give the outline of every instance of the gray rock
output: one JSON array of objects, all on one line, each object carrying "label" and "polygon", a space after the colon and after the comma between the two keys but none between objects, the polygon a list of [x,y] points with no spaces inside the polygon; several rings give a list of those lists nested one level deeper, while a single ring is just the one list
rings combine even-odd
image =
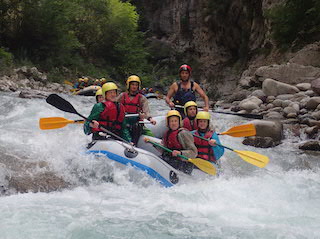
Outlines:
[{"label": "gray rock", "polygon": [[290,100],[294,98],[294,95],[292,94],[284,94],[276,96],[276,99],[285,100]]},{"label": "gray rock", "polygon": [[275,120],[280,120],[284,119],[283,115],[281,113],[277,112],[270,112],[266,114],[264,118],[266,119]]},{"label": "gray rock", "polygon": [[264,102],[258,98],[254,96],[250,96],[252,97],[245,99],[241,101],[239,105],[241,109],[246,110],[248,112],[250,112],[255,109],[259,109],[259,106]]},{"label": "gray rock", "polygon": [[284,100],[282,103],[282,108],[286,108],[287,107],[292,103],[294,103],[292,101],[288,100]]},{"label": "gray rock", "polygon": [[271,103],[275,100],[275,96],[267,96],[266,103]]},{"label": "gray rock", "polygon": [[308,141],[299,145],[299,149],[305,150],[320,151],[320,145],[319,141],[311,140],[313,141]]},{"label": "gray rock", "polygon": [[273,147],[279,144],[281,142],[274,142],[274,141],[271,137],[267,137],[251,136],[253,137],[248,137],[244,139],[242,143],[245,145],[248,145],[260,148],[268,148]]},{"label": "gray rock", "polygon": [[315,119],[318,120],[320,120],[320,111],[316,111],[312,113],[311,112],[311,116]]},{"label": "gray rock", "polygon": [[[289,113],[285,116],[288,118],[297,118],[297,113],[291,113],[293,112]],[[297,121],[299,120],[295,121],[295,122],[299,122]],[[291,123],[292,123],[292,122],[291,121]]]},{"label": "gray rock", "polygon": [[281,95],[284,94],[294,94],[300,91],[299,90],[297,87],[284,83],[268,78],[263,81],[262,88],[263,92],[268,96],[272,95],[275,96]]},{"label": "gray rock", "polygon": [[309,90],[305,92],[306,95],[312,97],[316,95],[314,91],[313,90]]},{"label": "gray rock", "polygon": [[300,83],[296,85],[297,88],[302,91],[306,91],[311,89],[311,84],[309,83]]},{"label": "gray rock", "polygon": [[276,99],[272,102],[275,107],[282,107],[283,101],[284,100]]},{"label": "gray rock", "polygon": [[266,97],[267,97],[263,91],[261,90],[256,90],[252,92],[251,95],[252,96],[254,96],[258,98],[264,102],[266,102]]},{"label": "gray rock", "polygon": [[317,108],[320,103],[320,97],[312,97],[307,101],[306,106],[306,108],[309,109],[313,110]]},{"label": "gray rock", "polygon": [[297,52],[294,57],[289,60],[290,63],[295,63],[301,65],[308,66],[312,66],[319,67],[320,65],[320,42],[317,42],[307,45]]},{"label": "gray rock", "polygon": [[291,113],[297,114],[297,110],[292,107],[285,107],[283,111],[285,115],[285,116]]},{"label": "gray rock", "polygon": [[254,121],[249,122],[254,124],[256,128],[256,136],[266,137],[270,137],[276,142],[278,142],[282,140],[283,136],[283,126],[281,122],[277,121],[256,120],[252,120]]},{"label": "gray rock", "polygon": [[320,78],[316,79],[311,82],[311,87],[314,92],[318,95],[320,95]]}]

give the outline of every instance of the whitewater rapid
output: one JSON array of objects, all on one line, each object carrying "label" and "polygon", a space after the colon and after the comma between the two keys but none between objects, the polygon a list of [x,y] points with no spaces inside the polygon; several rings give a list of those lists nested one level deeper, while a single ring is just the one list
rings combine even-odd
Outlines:
[{"label": "whitewater rapid", "polygon": [[[21,99],[14,94],[0,93],[0,153],[2,160],[13,162],[17,159],[30,163],[45,162],[51,170],[71,184],[71,188],[49,193],[33,193],[15,194],[0,197],[0,239],[40,238],[320,238],[320,192],[319,155],[307,154],[297,149],[296,144],[298,139],[286,132],[287,138],[276,148],[262,149],[242,145],[240,138],[221,136],[222,143],[234,149],[254,151],[269,156],[270,162],[265,169],[260,169],[243,161],[232,152],[227,151],[222,162],[223,173],[219,178],[202,180],[188,184],[165,188],[141,172],[137,174],[131,167],[124,171],[116,170],[114,176],[114,182],[105,182],[101,179],[109,169],[105,162],[96,160],[90,156],[83,154],[85,145],[90,141],[90,136],[84,136],[81,125],[69,125],[60,129],[44,131],[40,130],[38,125],[39,117],[63,117],[69,119],[80,119],[75,115],[63,112],[49,105],[42,99]],[[248,122],[242,118],[214,114],[214,118],[217,132],[222,132],[233,126]],[[82,115],[88,115],[94,102],[94,97],[64,96]],[[168,108],[163,101],[151,100],[151,108],[155,115],[163,115]],[[30,175],[45,171],[47,167],[25,168]],[[10,175],[14,172],[0,164],[0,182],[2,171]]]}]

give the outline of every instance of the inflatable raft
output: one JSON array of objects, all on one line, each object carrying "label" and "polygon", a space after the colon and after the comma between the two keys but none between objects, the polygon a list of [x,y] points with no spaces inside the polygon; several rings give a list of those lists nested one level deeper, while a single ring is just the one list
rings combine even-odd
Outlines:
[{"label": "inflatable raft", "polygon": [[[210,176],[198,169],[194,169],[191,175],[186,174],[172,167],[159,157],[160,153],[150,144],[145,143],[143,139],[146,136],[141,136],[138,144],[138,148],[117,140],[110,139],[108,140],[101,140],[93,142],[87,152],[89,154],[93,154],[97,157],[102,157],[114,163],[117,168],[126,168],[127,166],[131,166],[139,170],[145,171],[148,175],[156,180],[165,187],[170,187],[174,185],[186,183],[195,180],[195,179],[208,177]],[[161,140],[152,137],[148,137],[157,142]]]},{"label": "inflatable raft", "polygon": [[158,98],[158,94],[156,93],[149,93],[145,94],[145,96],[147,99],[154,98]]},{"label": "inflatable raft", "polygon": [[93,86],[89,86],[77,91],[72,94],[74,95],[78,95],[91,96],[95,96],[95,94],[97,90],[101,89],[101,87],[100,86],[92,85]]}]

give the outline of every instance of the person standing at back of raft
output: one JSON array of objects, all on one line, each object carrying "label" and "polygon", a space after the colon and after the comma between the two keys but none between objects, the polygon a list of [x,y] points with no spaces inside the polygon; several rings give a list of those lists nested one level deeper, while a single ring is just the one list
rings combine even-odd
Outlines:
[{"label": "person standing at back of raft", "polygon": [[93,136],[92,139],[97,140],[106,139],[105,136],[102,136],[98,133],[103,132],[99,127],[99,125],[103,125],[106,129],[128,141],[132,140],[131,139],[129,133],[125,126],[125,110],[124,106],[116,101],[118,88],[114,82],[108,82],[103,85],[102,89],[102,93],[105,97],[105,101],[98,103],[94,105],[88,118],[93,122],[86,121],[84,125],[84,131],[86,135],[90,135],[92,132]]},{"label": "person standing at back of raft", "polygon": [[129,130],[132,140],[131,141],[136,145],[138,141],[141,134],[153,136],[152,132],[148,129],[142,124],[139,124],[139,120],[143,120],[145,117],[149,121],[154,125],[157,123],[152,118],[150,114],[149,104],[147,98],[141,94],[139,92],[141,85],[141,81],[139,77],[135,75],[130,75],[126,82],[127,92],[121,93],[117,99],[117,101],[124,105],[126,114],[139,114],[139,117],[129,117],[127,120],[127,126]]},{"label": "person standing at back of raft", "polygon": [[198,108],[196,102],[192,101],[188,101],[184,106],[184,112],[186,116],[183,120],[183,127],[191,131],[198,129],[197,125],[197,121],[195,120],[198,110]]},{"label": "person standing at back of raft", "polygon": [[196,118],[198,129],[192,132],[193,135],[201,136],[209,140],[209,141],[204,140],[194,136],[194,140],[195,146],[196,146],[198,151],[198,155],[197,158],[201,158],[212,162],[216,164],[217,165],[219,165],[219,161],[218,161],[224,153],[224,148],[220,146],[216,145],[216,143],[220,143],[219,137],[210,125],[210,119],[211,117],[209,112],[206,112],[202,111],[197,113]]},{"label": "person standing at back of raft", "polygon": [[[174,108],[176,104],[177,105],[181,107],[176,107],[176,110],[178,110],[182,116],[184,118],[185,118],[183,106],[189,101],[193,101],[196,102],[196,96],[195,94],[196,92],[203,98],[205,105],[203,108],[204,112],[209,110],[209,100],[207,96],[200,86],[195,82],[191,80],[190,79],[192,71],[191,66],[185,64],[179,67],[179,75],[180,81],[178,82],[174,82],[170,87],[165,100],[168,105],[172,108]],[[173,101],[171,101],[172,96],[173,97]]]},{"label": "person standing at back of raft", "polygon": [[174,151],[171,153],[164,151],[162,155],[164,160],[173,167],[190,175],[194,167],[192,163],[184,161],[176,155],[183,155],[189,158],[195,158],[197,154],[197,149],[194,144],[194,140],[192,134],[188,131],[182,128],[182,118],[180,114],[177,110],[171,110],[167,113],[166,120],[167,125],[168,129],[163,138],[163,142],[164,146]]}]

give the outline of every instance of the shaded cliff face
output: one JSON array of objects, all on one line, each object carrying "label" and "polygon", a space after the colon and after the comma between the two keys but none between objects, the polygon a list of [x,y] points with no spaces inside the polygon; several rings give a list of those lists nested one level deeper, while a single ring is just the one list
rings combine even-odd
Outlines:
[{"label": "shaded cliff face", "polygon": [[269,23],[264,19],[264,11],[277,1],[273,0],[167,0],[160,1],[147,0],[137,1],[138,7],[143,16],[143,27],[149,29],[150,42],[162,49],[170,49],[166,51],[155,51],[153,56],[156,64],[166,64],[162,62],[169,62],[177,67],[184,63],[189,63],[194,69],[194,77],[196,81],[200,81],[208,91],[210,91],[212,97],[217,97],[231,93],[235,87],[241,73],[249,59],[254,55],[263,52],[261,49],[269,50],[273,45],[265,38],[268,34],[268,27]]}]

